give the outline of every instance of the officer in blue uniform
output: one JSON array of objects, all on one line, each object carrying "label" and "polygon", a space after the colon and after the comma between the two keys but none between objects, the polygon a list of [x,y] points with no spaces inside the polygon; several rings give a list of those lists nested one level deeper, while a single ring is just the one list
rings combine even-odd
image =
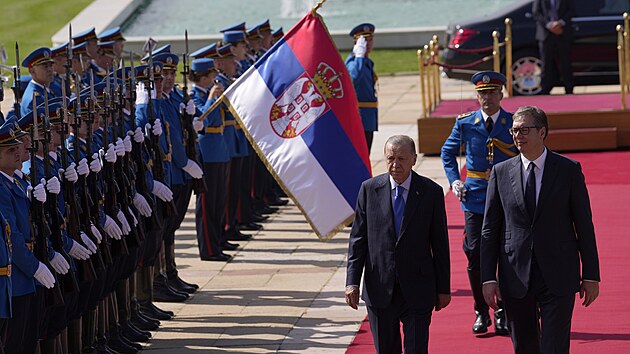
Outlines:
[{"label": "officer in blue uniform", "polygon": [[234,59],[237,63],[236,75],[233,77],[239,77],[253,64],[253,60],[248,55],[249,49],[249,45],[246,38],[246,32],[243,30],[232,30],[223,32],[223,40],[222,44],[231,44],[230,49],[231,53],[234,55]]},{"label": "officer in blue uniform", "polygon": [[[441,155],[446,175],[454,193],[460,201],[465,215],[465,235],[463,247],[468,260],[468,275],[473,295],[476,318],[471,331],[476,334],[485,333],[491,324],[488,305],[484,301],[480,277],[480,241],[488,178],[493,165],[516,155],[517,150],[508,131],[512,124],[512,114],[505,111],[499,106],[503,95],[501,90],[507,79],[500,73],[487,71],[477,73],[472,77],[481,109],[473,112],[464,113],[457,117],[452,132],[443,145]],[[509,334],[503,308],[494,312],[495,322],[495,333],[503,335]],[[463,143],[466,147],[466,181],[462,182],[457,161]]]},{"label": "officer in blue uniform", "polygon": [[[12,264],[12,260],[11,227],[7,219],[0,211],[0,353],[4,353],[5,345],[7,338],[8,321],[12,316],[12,280],[11,276]],[[0,147],[10,146],[12,143],[16,143],[15,138],[9,132],[11,124],[0,126]]]},{"label": "officer in blue uniform", "polygon": [[[51,48],[51,59],[53,59],[53,74],[54,72],[53,80],[50,86],[51,91],[52,89],[54,97],[61,97],[62,93],[62,78],[66,72],[67,52],[67,48],[70,42],[66,42],[55,47]],[[66,83],[66,95],[69,96],[71,95],[70,87],[70,83]]]},{"label": "officer in blue uniform", "polygon": [[284,36],[283,28],[281,27],[278,28],[272,32],[272,36],[271,45],[275,44],[276,43],[281,40]]},{"label": "officer in blue uniform", "polygon": [[364,23],[357,26],[350,31],[350,36],[354,37],[354,45],[352,54],[346,59],[345,64],[352,78],[358,101],[359,112],[361,116],[369,153],[371,149],[374,131],[378,131],[378,105],[376,91],[376,87],[377,77],[374,71],[374,62],[368,57],[373,47],[373,37],[375,28],[373,24],[368,23]]},{"label": "officer in blue uniform", "polygon": [[99,56],[98,49],[98,39],[94,26],[82,32],[77,34],[72,37],[73,42],[74,46],[86,43],[86,50],[89,57],[89,67],[85,68],[87,73],[93,71],[94,75],[95,83],[99,82],[105,77],[106,73],[104,69],[99,66],[96,62]]},{"label": "officer in blue uniform", "polygon": [[22,66],[28,69],[32,78],[23,94],[20,111],[22,116],[26,115],[28,112],[32,111],[32,100],[36,99],[36,107],[44,102],[44,94],[48,95],[49,100],[54,97],[54,92],[49,88],[53,80],[53,74],[51,52],[49,48],[42,47],[35,50],[28,55],[22,62]]},{"label": "officer in blue uniform", "polygon": [[99,43],[109,42],[111,41],[115,42],[113,48],[116,58],[121,58],[123,53],[124,45],[126,40],[123,35],[119,26],[117,26],[106,30],[102,32],[98,35],[98,39]]}]

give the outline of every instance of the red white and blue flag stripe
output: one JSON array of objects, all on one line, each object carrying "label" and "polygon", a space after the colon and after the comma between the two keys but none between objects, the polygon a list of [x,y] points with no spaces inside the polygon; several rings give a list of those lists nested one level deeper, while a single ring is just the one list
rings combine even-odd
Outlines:
[{"label": "red white and blue flag stripe", "polygon": [[246,133],[252,145],[277,180],[303,213],[319,238],[328,239],[353,219],[356,200],[361,183],[371,177],[371,168],[363,128],[358,111],[357,99],[350,76],[320,16],[313,11],[307,15],[299,22],[254,65],[225,91],[224,100]]}]

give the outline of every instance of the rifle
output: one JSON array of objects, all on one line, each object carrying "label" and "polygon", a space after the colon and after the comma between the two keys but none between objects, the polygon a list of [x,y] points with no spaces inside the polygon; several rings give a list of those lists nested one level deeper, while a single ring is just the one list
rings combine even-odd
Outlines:
[{"label": "rifle", "polygon": [[[64,241],[62,233],[62,224],[63,217],[58,208],[58,199],[56,194],[51,193],[47,193],[47,219],[50,220],[51,232],[50,239],[54,250],[58,253],[71,265],[71,260],[64,248]],[[49,105],[47,93],[44,96],[44,103],[45,111],[43,123],[43,135],[44,139],[42,144],[42,148],[44,169],[44,175],[47,181],[52,178],[51,167],[52,162],[49,153],[49,144],[52,140],[50,126]],[[65,275],[59,275],[60,286],[64,289],[64,293],[71,293],[79,290],[79,286],[73,269],[69,269]]]},{"label": "rifle", "polygon": [[[198,136],[192,125],[192,120],[189,114],[184,109],[181,120],[185,142],[186,152],[188,159],[196,162],[199,166],[203,166],[197,158],[197,151],[196,146],[198,142]],[[189,58],[188,33],[186,29],[185,34],[185,52],[182,56],[183,62],[183,69],[182,73],[183,79],[183,101],[185,105],[190,99],[187,86],[187,78],[189,74]],[[207,186],[205,182],[205,178],[192,179],[192,185],[194,193],[197,195],[207,192]]]},{"label": "rifle", "polygon": [[[164,167],[162,162],[164,161],[164,153],[159,142],[160,137],[159,137],[151,133],[151,154],[153,165],[154,178],[164,184],[165,178]],[[149,118],[149,123],[153,126],[155,122],[155,115],[153,103],[151,96],[151,93],[154,88],[154,76],[152,52],[152,45],[149,45],[149,85],[147,86],[148,102],[148,107],[147,107]],[[162,209],[163,215],[166,218],[176,215],[177,209],[172,199],[170,202],[163,202],[164,208]]]},{"label": "rifle", "polygon": [[14,74],[14,83],[13,87],[14,95],[14,112],[18,120],[21,118],[21,97],[22,95],[21,90],[21,86],[20,82],[21,80],[19,54],[19,46],[16,40],[15,46],[16,64],[13,70]]},{"label": "rifle", "polygon": [[[144,142],[140,143],[133,141],[133,147],[132,151],[133,161],[135,161],[136,173],[135,185],[138,193],[139,193],[144,197],[151,207],[153,211],[149,220],[148,221],[147,230],[158,230],[162,228],[162,223],[155,208],[156,204],[150,194],[148,187],[146,178],[147,172],[147,168],[143,156],[143,151],[147,148]],[[135,132],[136,128],[135,115],[135,105],[136,95],[135,88],[136,84],[135,79],[135,71],[133,53],[132,51],[130,54],[130,79],[129,90],[130,96],[129,100],[130,114],[130,122],[131,130]],[[123,70],[123,82],[125,82],[124,69]]]},{"label": "rifle", "polygon": [[[48,250],[48,242],[51,231],[45,219],[44,204],[33,198],[30,204],[32,240],[34,256],[49,269],[53,269],[50,264]],[[39,137],[37,116],[36,97],[34,92],[33,97],[33,116],[34,120],[30,129],[31,139],[30,158],[31,162],[30,177],[33,185],[37,185],[38,179],[36,165],[36,155],[38,151]],[[53,288],[44,290],[44,299],[46,307],[60,306],[64,304],[63,296],[60,288],[58,285],[56,273],[51,271],[55,281]]]},{"label": "rifle", "polygon": [[[103,183],[105,187],[105,213],[114,217],[117,217],[120,206],[117,200],[117,196],[119,189],[116,182],[115,171],[116,165],[104,160],[103,173]],[[107,147],[109,143],[109,116],[111,112],[108,99],[109,93],[105,89],[104,96],[103,134],[103,143],[104,147]],[[124,256],[129,255],[128,245],[124,236],[119,240],[112,240],[112,252]],[[117,130],[112,126],[112,137],[111,141],[115,144],[117,137]],[[94,97],[93,70],[91,71],[92,79],[90,101]],[[94,112],[91,110],[90,116],[93,116]],[[109,86],[109,81],[107,81],[107,85]],[[91,136],[91,131],[89,133]]]}]

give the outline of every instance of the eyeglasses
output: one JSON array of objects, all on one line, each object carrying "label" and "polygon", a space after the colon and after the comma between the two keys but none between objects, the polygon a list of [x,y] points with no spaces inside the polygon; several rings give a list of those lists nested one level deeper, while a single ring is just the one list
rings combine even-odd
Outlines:
[{"label": "eyeglasses", "polygon": [[517,135],[515,134],[528,135],[529,133],[531,128],[541,129],[539,127],[533,126],[526,126],[524,127],[512,128],[508,129],[509,133],[513,136]]}]

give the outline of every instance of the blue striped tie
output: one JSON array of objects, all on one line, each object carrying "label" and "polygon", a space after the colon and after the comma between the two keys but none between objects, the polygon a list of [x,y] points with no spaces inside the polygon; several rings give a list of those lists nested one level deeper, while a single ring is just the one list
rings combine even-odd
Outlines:
[{"label": "blue striped tie", "polygon": [[396,188],[396,194],[395,194],[393,207],[394,211],[394,218],[397,240],[400,236],[402,223],[404,215],[405,203],[403,196],[404,188],[400,184]]}]

